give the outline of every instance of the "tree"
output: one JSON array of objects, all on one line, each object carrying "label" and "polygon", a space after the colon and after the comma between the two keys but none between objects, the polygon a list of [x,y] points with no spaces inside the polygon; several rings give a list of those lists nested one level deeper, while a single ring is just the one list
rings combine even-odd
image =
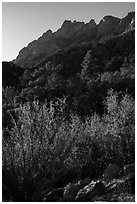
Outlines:
[{"label": "tree", "polygon": [[81,74],[81,78],[86,82],[90,81],[92,78],[96,76],[96,74],[100,73],[101,67],[101,66],[98,59],[96,58],[95,53],[91,50],[90,50],[86,53],[86,57],[85,55],[84,60],[82,64],[81,65],[83,69],[82,68]]},{"label": "tree", "polygon": [[83,84],[80,74],[79,73],[77,74],[73,77],[70,77],[67,81],[67,94],[74,94],[76,96],[81,94],[83,89]]}]

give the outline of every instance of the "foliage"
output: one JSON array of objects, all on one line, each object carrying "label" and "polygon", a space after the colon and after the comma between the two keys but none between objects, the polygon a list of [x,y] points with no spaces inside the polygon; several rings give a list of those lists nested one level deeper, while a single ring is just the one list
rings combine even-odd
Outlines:
[{"label": "foliage", "polygon": [[[37,184],[47,178],[51,178],[52,183],[63,168],[64,157],[66,157],[69,152],[74,140],[74,134],[71,138],[68,133],[70,128],[63,123],[63,113],[61,107],[54,106],[51,101],[49,109],[47,106],[47,104],[41,105],[37,102],[29,103],[19,107],[21,108],[18,111],[18,120],[16,123],[14,120],[14,126],[10,133],[10,137],[7,139],[3,134],[3,171],[6,176],[10,181],[8,179],[10,189],[13,194],[14,199],[23,199],[23,201],[29,201],[33,198],[33,194]],[[59,113],[62,113],[62,116],[57,114],[55,117],[55,108],[61,108],[60,109]],[[37,186],[38,188],[41,186]]]},{"label": "foliage", "polygon": [[95,178],[102,174],[105,168],[109,163],[114,162],[121,166],[129,163],[134,162],[134,147],[135,143],[134,132],[134,100],[128,94],[122,95],[114,92],[110,90],[106,99],[106,113],[101,117],[96,114],[86,118],[83,122],[78,115],[71,114],[67,118],[66,105],[66,99],[57,99],[53,102],[41,104],[40,102],[36,101],[22,105],[20,107],[17,111],[18,118],[17,123],[13,118],[14,126],[10,132],[10,135],[8,139],[3,134],[3,176],[5,180],[3,184],[9,188],[14,201],[40,201],[43,188],[47,190],[54,187],[57,183],[61,185],[62,177],[66,183],[67,181],[67,173],[71,168],[76,174],[75,180],[91,175]]},{"label": "foliage", "polygon": [[113,139],[113,144],[112,148],[113,148],[117,157],[117,162],[120,164],[130,163],[134,162],[134,157],[135,151],[134,147],[135,137],[135,113],[134,106],[135,108],[134,100],[128,95],[127,94],[123,96],[121,100],[118,99],[118,94],[113,92],[113,90],[110,90],[108,94],[106,105],[107,105],[107,115],[105,116],[105,120],[106,120],[108,124],[107,128],[108,130],[107,134],[109,135],[111,132],[111,136]]},{"label": "foliage", "polygon": [[2,122],[3,130],[4,132],[7,127],[11,127],[12,120],[11,119],[11,113],[13,109],[19,106],[20,97],[19,96],[19,91],[18,91],[13,87],[2,87]]}]

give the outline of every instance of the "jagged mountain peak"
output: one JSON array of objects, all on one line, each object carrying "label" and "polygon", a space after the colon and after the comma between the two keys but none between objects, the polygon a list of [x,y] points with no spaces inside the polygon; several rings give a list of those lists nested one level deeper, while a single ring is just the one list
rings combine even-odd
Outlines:
[{"label": "jagged mountain peak", "polygon": [[52,30],[49,29],[47,32],[43,33],[43,35],[39,38],[38,39],[39,42],[44,42],[49,40],[53,38],[53,34]]},{"label": "jagged mountain peak", "polygon": [[47,32],[43,33],[43,37],[45,35],[49,35],[53,34],[52,30],[49,29]]},{"label": "jagged mountain peak", "polygon": [[74,20],[74,21],[69,20],[65,20],[62,25],[61,28],[68,26],[72,25],[70,26],[78,24],[83,24],[84,25],[86,23],[78,21]]},{"label": "jagged mountain peak", "polygon": [[62,25],[61,28],[63,28],[67,26],[72,24],[71,20],[65,20]]},{"label": "jagged mountain peak", "polygon": [[119,24],[116,29],[116,32],[120,34],[121,33],[125,31],[133,29],[135,26],[135,12],[129,12],[128,15],[121,19]]},{"label": "jagged mountain peak", "polygon": [[102,21],[111,21],[115,20],[120,21],[120,18],[112,16],[113,15],[107,15],[103,17]]},{"label": "jagged mountain peak", "polygon": [[97,25],[94,19],[92,19],[87,23],[85,24],[88,25],[90,27],[97,26]]},{"label": "jagged mountain peak", "polygon": [[79,22],[75,20],[73,22],[70,20],[65,20],[62,25],[60,29],[59,28],[55,34],[55,36],[58,36],[56,37],[60,36],[64,38],[68,38],[72,37],[73,34],[78,31],[83,27],[84,27],[85,23],[83,22]]},{"label": "jagged mountain peak", "polygon": [[106,16],[105,15],[101,21],[100,21],[98,25],[97,38],[99,39],[103,39],[103,40],[109,37],[114,35],[116,27],[119,25],[120,21],[120,19],[116,17],[109,15]]}]

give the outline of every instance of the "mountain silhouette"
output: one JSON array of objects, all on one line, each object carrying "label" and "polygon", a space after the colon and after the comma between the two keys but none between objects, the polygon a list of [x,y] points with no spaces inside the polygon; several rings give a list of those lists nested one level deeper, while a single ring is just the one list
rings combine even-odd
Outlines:
[{"label": "mountain silhouette", "polygon": [[53,31],[49,30],[36,40],[33,41],[28,44],[28,46],[23,48],[19,53],[17,57],[13,62],[17,65],[23,68],[29,68],[33,67],[37,65],[48,57],[66,48],[84,43],[90,43],[94,46],[100,42],[102,42],[114,36],[117,36],[123,33],[133,29],[135,28],[135,12],[130,12],[127,16],[121,19],[116,17],[110,16],[106,16],[100,21],[98,25],[95,23],[94,19],[91,19],[89,23],[79,22],[75,21],[65,20],[61,27],[55,32],[51,32]]}]

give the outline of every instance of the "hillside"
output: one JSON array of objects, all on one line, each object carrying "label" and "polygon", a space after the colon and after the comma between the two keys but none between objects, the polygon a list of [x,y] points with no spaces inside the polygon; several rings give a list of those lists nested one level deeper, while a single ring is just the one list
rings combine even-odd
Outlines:
[{"label": "hillside", "polygon": [[27,68],[32,67],[36,65],[46,58],[55,53],[67,47],[69,47],[73,45],[77,45],[80,43],[84,43],[89,42],[94,45],[98,42],[104,40],[113,36],[118,35],[128,30],[129,30],[133,29],[135,25],[134,26],[135,13],[131,11],[125,18],[121,19],[111,16],[106,16],[102,19],[98,25],[97,25],[93,19],[88,23],[74,21],[72,22],[68,20],[65,20],[60,29],[53,33],[51,30],[49,30],[36,40],[32,41],[28,46],[22,49],[19,53],[19,54],[15,60],[14,63],[20,66],[21,67],[25,67]]},{"label": "hillside", "polygon": [[135,13],[131,12],[125,17],[121,19],[111,16],[105,16],[97,26],[93,19],[88,23],[65,20],[62,26],[54,33],[50,30],[21,50],[16,59],[11,62],[3,62],[2,65],[2,106],[3,110],[2,115],[2,123],[3,131],[2,142],[3,146],[2,151],[3,156],[2,165],[2,196],[3,201],[22,202],[92,202],[100,201],[111,202],[135,202]]}]

